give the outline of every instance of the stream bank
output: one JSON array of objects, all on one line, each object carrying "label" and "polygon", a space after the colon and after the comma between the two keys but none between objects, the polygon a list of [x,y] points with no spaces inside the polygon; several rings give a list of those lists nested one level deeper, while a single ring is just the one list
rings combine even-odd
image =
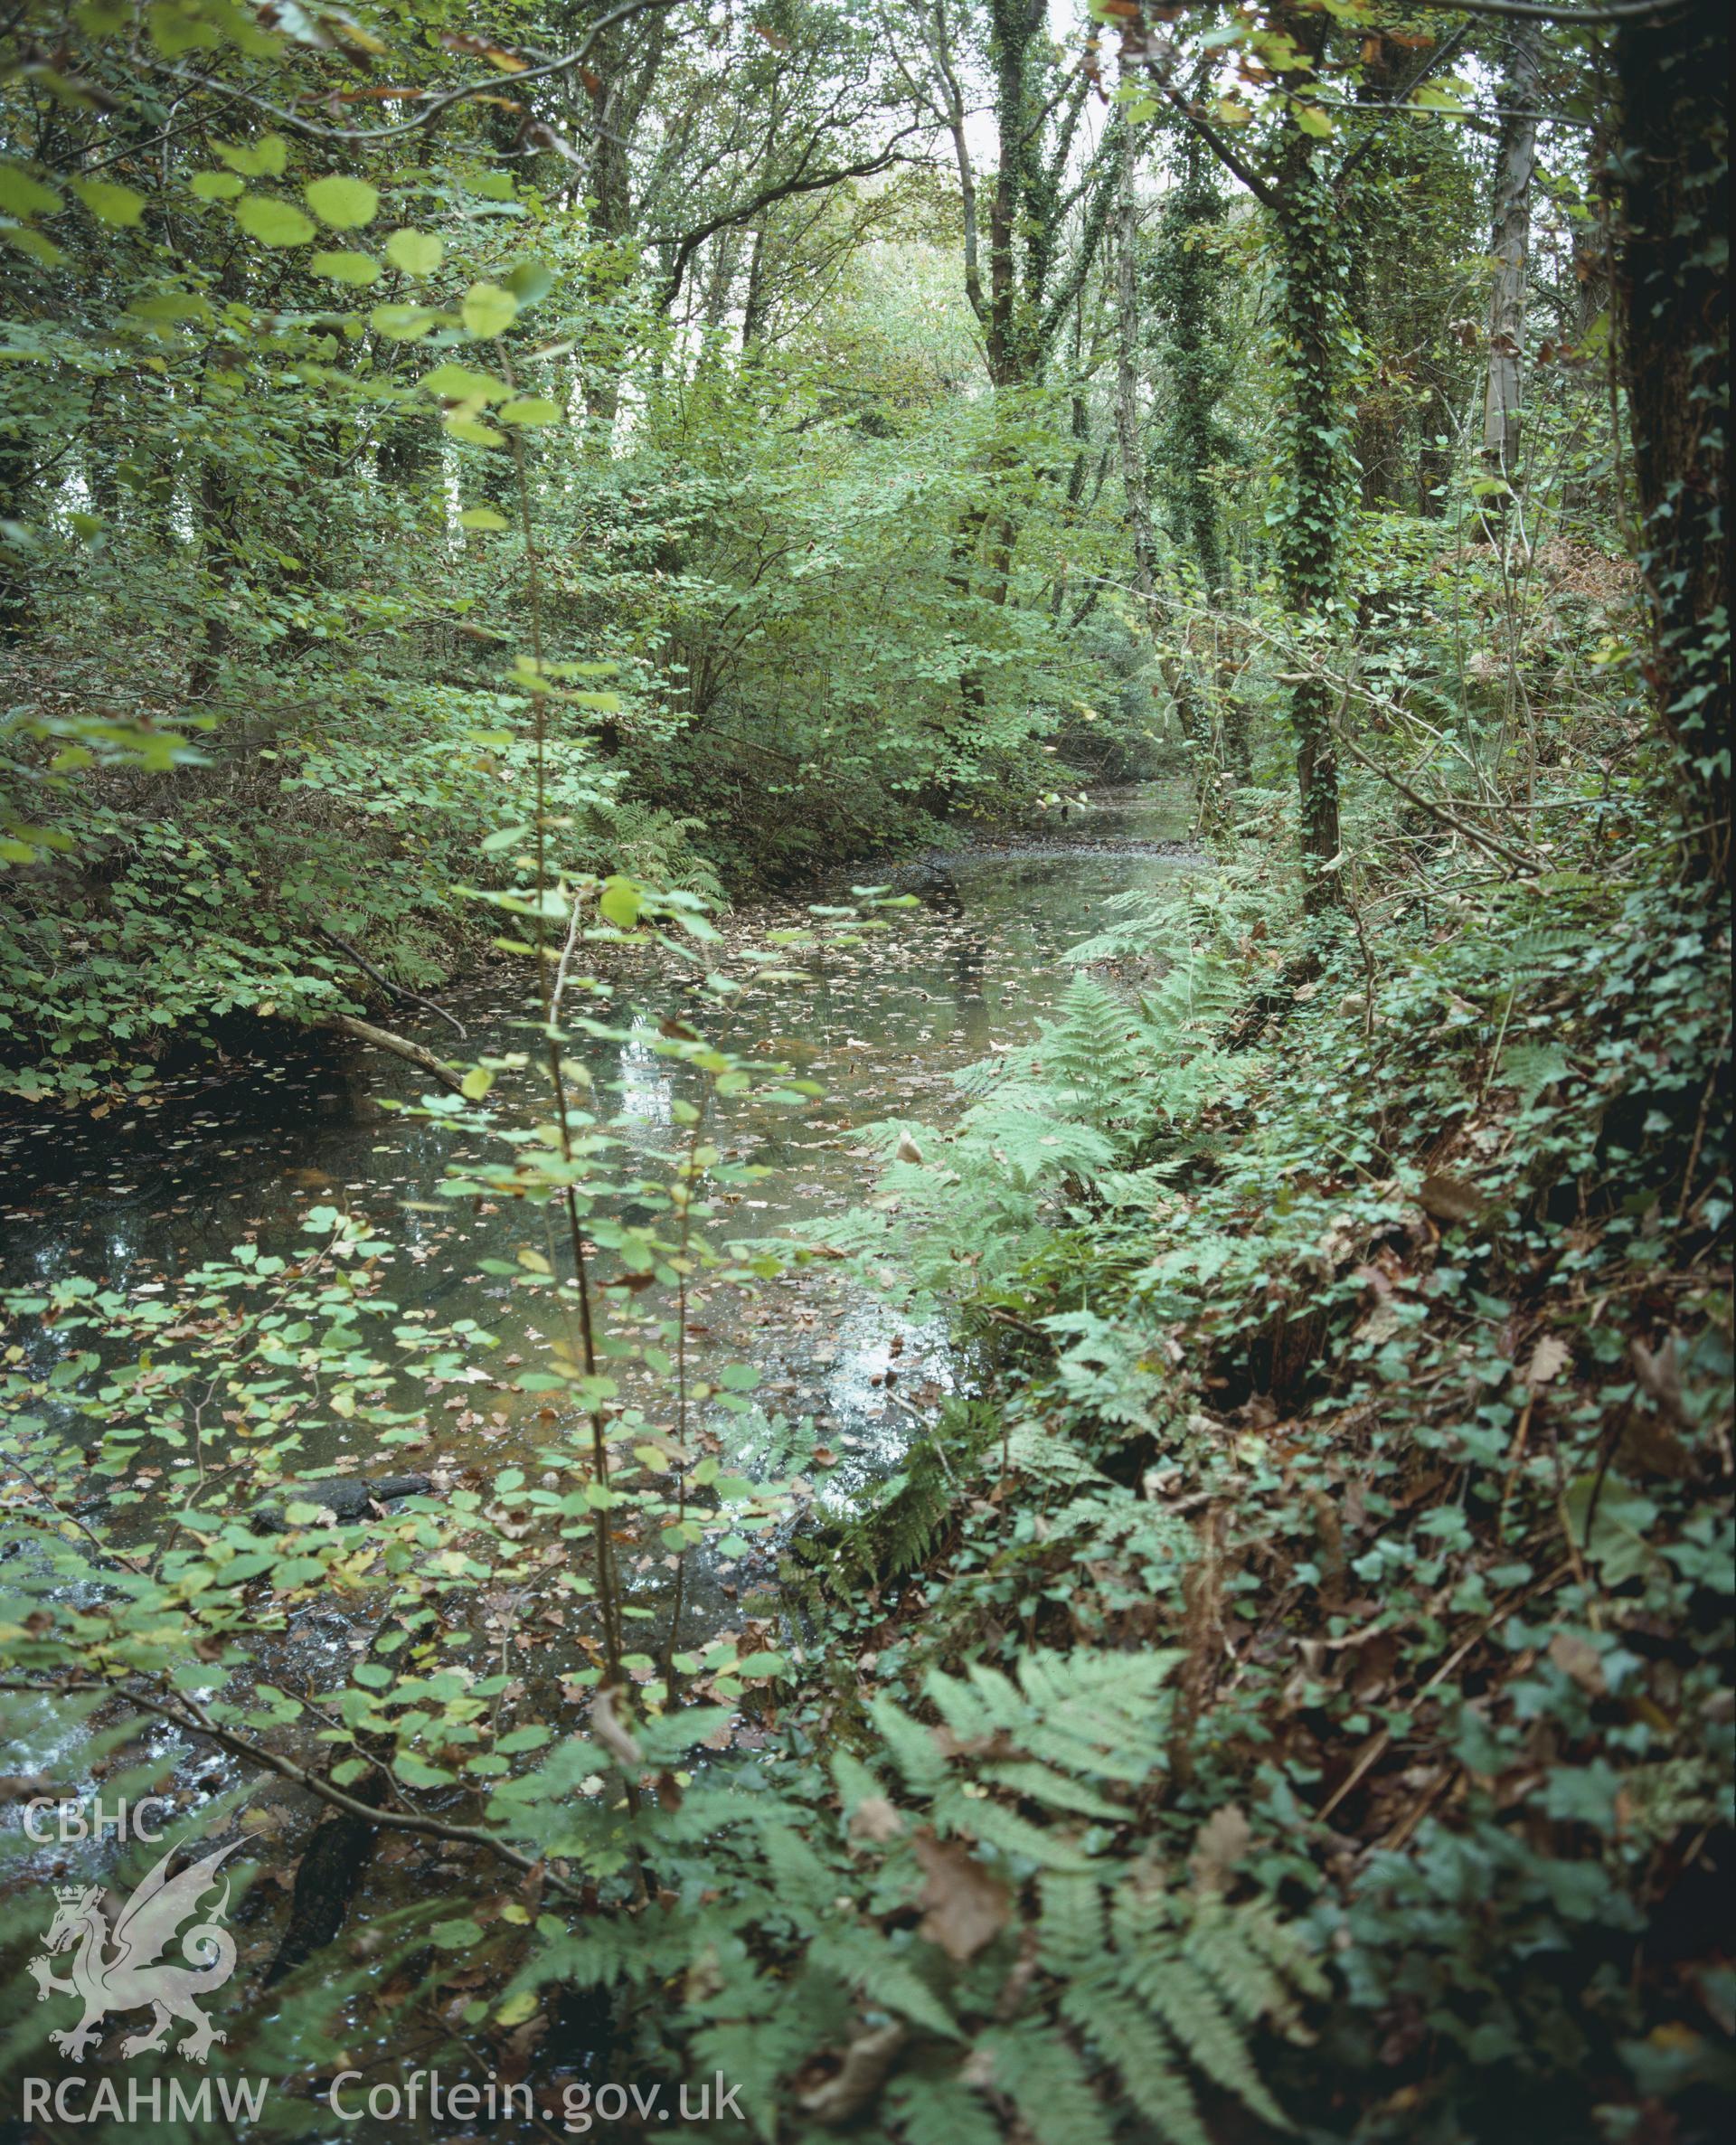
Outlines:
[{"label": "stream bank", "polygon": [[[384,1450],[337,1422],[304,1449],[303,1463],[365,1480],[413,1469],[479,1481],[514,1463],[532,1469],[552,1436],[546,1406],[514,1389],[512,1366],[538,1350],[537,1308],[485,1266],[511,1257],[525,1233],[523,1211],[437,1200],[439,1182],[472,1144],[437,1124],[386,1107],[416,1100],[425,1082],[400,1061],[307,1037],[284,1057],[167,1082],[151,1106],[0,1140],[7,1177],[4,1283],[39,1290],[77,1274],[136,1298],[164,1294],[239,1243],[285,1255],[315,1205],[361,1214],[392,1247],[379,1254],[393,1299],[407,1318],[476,1320],[499,1347],[461,1379],[428,1382],[424,1437]],[[1095,929],[1111,894],[1159,888],[1187,868],[1185,798],[1146,788],[1105,793],[1024,839],[934,854],[895,870],[891,884],[917,905],[887,912],[887,930],[853,948],[828,947],[799,971],[702,1006],[670,964],[623,985],[621,995],[651,1016],[702,1019],[722,1048],[785,1062],[826,1090],[806,1110],[746,1095],[721,1101],[713,1137],[726,1157],[768,1168],[762,1183],[721,1195],[730,1217],[717,1233],[771,1238],[839,1214],[861,1200],[874,1171],[859,1128],[889,1116],[946,1117],[953,1072],[1029,1038],[1069,978],[1058,955]],[[953,1386],[958,1370],[942,1323],[910,1315],[836,1268],[805,1262],[753,1292],[694,1290],[695,1323],[710,1349],[751,1362],[760,1374],[757,1411],[709,1424],[731,1468],[772,1460],[798,1425],[817,1516],[845,1518],[890,1472]],[[668,1630],[669,1591],[649,1558],[636,1559],[633,1586],[656,1620],[635,1634],[648,1648],[731,1638],[760,1645],[784,1615],[773,1540],[736,1554],[708,1548],[693,1559],[676,1634]],[[590,1044],[590,1072],[648,1148],[665,1139],[679,1072],[646,1044]],[[298,1611],[280,1649],[284,1675],[322,1688],[367,1639],[340,1606],[318,1600]],[[518,1047],[524,975],[502,964],[447,996],[476,1056]],[[847,902],[855,872],[725,917],[731,946],[808,922],[808,905]],[[237,1788],[237,1767],[161,1738],[178,1800],[193,1808]],[[315,1815],[309,1797],[278,1781],[252,1796],[254,1820],[290,1848]],[[46,1721],[24,1769],[76,1786],[78,1747]],[[373,1906],[393,1904],[421,1849],[401,1838],[372,1866]],[[570,1709],[552,1649],[535,1671],[556,1712]]]}]

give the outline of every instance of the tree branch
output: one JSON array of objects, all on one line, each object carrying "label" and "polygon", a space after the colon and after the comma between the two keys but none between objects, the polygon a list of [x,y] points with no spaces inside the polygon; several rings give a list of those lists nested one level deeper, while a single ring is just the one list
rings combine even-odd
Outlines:
[{"label": "tree branch", "polygon": [[127,1687],[84,1678],[49,1684],[8,1677],[0,1680],[0,1689],[52,1697],[89,1694],[118,1698],[189,1734],[203,1737],[241,1760],[276,1773],[333,1808],[375,1826],[477,1847],[526,1875],[536,1875],[565,1898],[581,1904],[581,1893],[549,1870],[546,1864],[528,1857],[481,1827],[455,1825],[415,1813],[380,1810],[349,1795],[323,1777],[213,1722],[196,1701],[183,1694],[179,1709]]},{"label": "tree branch", "polygon": [[[1405,107],[1410,98],[1428,77],[1456,54],[1470,35],[1471,25],[1467,21],[1440,45],[1423,56],[1402,83],[1389,97],[1366,109],[1384,116]],[[1335,185],[1341,185],[1374,145],[1378,136],[1371,131],[1341,165],[1334,179]]]},{"label": "tree branch", "polygon": [[498,73],[439,92],[418,91],[413,95],[427,99],[426,108],[402,123],[374,128],[328,128],[303,118],[294,111],[223,80],[175,67],[155,65],[152,71],[191,87],[210,90],[241,101],[312,139],[365,144],[403,137],[429,125],[458,102],[483,94],[498,94],[505,86],[519,87],[572,71],[587,58],[600,36],[613,25],[652,9],[670,9],[682,0],[626,0],[624,4],[597,20],[580,44],[560,57],[507,76]]},{"label": "tree branch", "polygon": [[659,304],[666,309],[679,295],[689,262],[699,246],[719,231],[749,220],[762,210],[794,195],[823,190],[852,177],[869,175],[899,162],[912,161],[897,154],[893,145],[920,129],[923,123],[920,119],[899,130],[883,149],[861,161],[805,176],[795,176],[775,183],[684,235],[677,243],[674,259],[659,294]]}]

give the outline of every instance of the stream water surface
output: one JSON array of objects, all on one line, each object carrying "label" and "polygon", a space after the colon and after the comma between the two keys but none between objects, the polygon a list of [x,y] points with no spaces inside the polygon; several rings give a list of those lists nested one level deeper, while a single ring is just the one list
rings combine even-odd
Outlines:
[{"label": "stream water surface", "polygon": [[[392,1242],[389,1292],[404,1312],[477,1320],[502,1344],[470,1381],[429,1391],[422,1443],[382,1453],[335,1421],[304,1461],[372,1476],[410,1469],[487,1474],[515,1461],[533,1469],[551,1436],[546,1399],[513,1391],[513,1365],[533,1362],[541,1337],[538,1301],[481,1269],[532,1240],[524,1209],[437,1198],[439,1179],[479,1147],[436,1123],[381,1107],[418,1098],[427,1082],[399,1060],[307,1039],[275,1062],[212,1063],[97,1120],[0,1133],[0,1281],[35,1289],[77,1273],[129,1293],[166,1291],[198,1264],[249,1242],[271,1253],[306,1250],[299,1225],[313,1205],[349,1207]],[[794,980],[763,980],[701,1012],[673,966],[625,981],[622,992],[652,1016],[681,1012],[729,1050],[786,1062],[826,1091],[805,1110],[750,1094],[722,1103],[712,1137],[731,1158],[767,1165],[767,1177],[739,1191],[715,1236],[769,1237],[844,1211],[871,1190],[875,1166],[859,1128],[887,1117],[947,1120],[960,1106],[949,1075],[1032,1035],[1069,982],[1064,949],[1102,927],[1105,902],[1127,890],[1156,891],[1189,867],[1183,799],[1144,788],[1095,793],[1089,805],[1020,839],[965,848],[753,904],[727,920],[727,936],[750,938],[809,921],[808,904],[848,902],[850,882],[871,875],[918,898],[871,940],[810,959]],[[700,1292],[693,1328],[707,1347],[760,1372],[754,1413],[710,1424],[729,1464],[751,1470],[778,1416],[798,1424],[830,1463],[811,1472],[817,1505],[842,1513],[890,1470],[954,1381],[944,1328],[908,1315],[840,1269],[806,1263],[754,1292]],[[680,1644],[773,1628],[780,1613],[770,1545],[735,1557],[708,1552],[684,1582]],[[666,1145],[680,1071],[644,1041],[593,1045],[589,1070],[648,1146]],[[462,1046],[428,1022],[416,1031],[434,1047],[472,1057],[524,1048],[524,969],[501,964],[443,995],[469,1032]],[[319,1687],[362,1643],[336,1607],[316,1603],[297,1614],[287,1644],[291,1668]],[[9,1755],[16,1770],[77,1776],[77,1743],[45,1716],[35,1747]],[[225,1763],[165,1744],[183,1801],[201,1802],[232,1781]],[[666,1627],[669,1593],[648,1555],[627,1579]],[[292,1836],[307,1813],[283,1813]]]}]

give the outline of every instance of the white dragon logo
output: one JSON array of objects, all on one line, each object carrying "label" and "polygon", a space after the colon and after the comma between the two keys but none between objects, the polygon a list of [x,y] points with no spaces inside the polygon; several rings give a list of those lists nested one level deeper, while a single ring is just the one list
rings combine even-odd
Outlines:
[{"label": "white dragon logo", "polygon": [[[178,2054],[203,2064],[212,2044],[225,2039],[193,2004],[193,1998],[221,1987],[232,1974],[238,1959],[234,1941],[222,1925],[229,1906],[229,1885],[225,1877],[222,1901],[182,1939],[182,1950],[194,1966],[158,1963],[160,1954],[215,1882],[216,1866],[240,1842],[235,1840],[168,1880],[166,1873],[176,1849],[165,1855],[127,1900],[109,1932],[100,1886],[57,1885],[57,1908],[46,1937],[47,1952],[29,1962],[42,2002],[52,1993],[77,1996],[86,2008],[76,2028],[52,2031],[50,2037],[67,2057],[81,2061],[107,2014],[150,2007],[155,2014],[151,2029],[125,2040],[119,2053],[127,2058],[164,2048],[173,2018],[195,2028],[178,2044]],[[51,1955],[78,1946],[69,1979],[52,1974]]]}]

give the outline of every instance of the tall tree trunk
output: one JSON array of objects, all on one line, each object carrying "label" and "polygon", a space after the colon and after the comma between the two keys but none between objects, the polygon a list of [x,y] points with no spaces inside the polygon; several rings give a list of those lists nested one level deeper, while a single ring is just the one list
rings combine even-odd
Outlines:
[{"label": "tall tree trunk", "polygon": [[1135,556],[1136,585],[1148,609],[1156,587],[1156,554],[1145,456],[1138,428],[1136,361],[1138,322],[1136,261],[1137,213],[1134,157],[1130,154],[1123,161],[1118,191],[1116,264],[1117,324],[1116,420],[1127,522]]},{"label": "tall tree trunk", "polygon": [[[32,506],[31,490],[33,454],[24,423],[15,418],[0,419],[0,523],[14,523],[22,531],[27,527]],[[24,542],[15,542],[4,529],[0,529],[0,642],[21,639],[29,628],[32,612],[27,552]]]},{"label": "tall tree trunk", "polygon": [[1692,836],[1690,850],[1711,874],[1728,882],[1731,859],[1730,660],[1725,585],[1727,566],[1728,298],[1724,277],[1727,163],[1725,14],[1709,0],[1622,25],[1615,47],[1622,102],[1618,155],[1614,160],[1619,213],[1616,298],[1631,426],[1642,568],[1653,628],[1648,677],[1659,723],[1678,753],[1683,815]]},{"label": "tall tree trunk", "polygon": [[1117,327],[1116,424],[1127,524],[1135,557],[1136,584],[1158,654],[1158,665],[1176,709],[1178,720],[1194,758],[1199,813],[1202,823],[1215,821],[1221,801],[1217,788],[1211,719],[1184,658],[1171,651],[1153,613],[1156,582],[1156,552],[1144,448],[1139,430],[1136,354],[1139,335],[1136,261],[1137,232],[1135,157],[1130,149],[1122,158],[1118,182],[1116,261]]},{"label": "tall tree trunk", "polygon": [[[1531,241],[1531,191],[1535,165],[1537,125],[1535,117],[1542,39],[1536,24],[1522,19],[1508,25],[1508,61],[1500,98],[1503,111],[1495,167],[1491,250],[1495,262],[1488,317],[1489,357],[1485,402],[1482,457],[1485,475],[1511,487],[1516,477],[1523,413],[1526,292]],[[1512,494],[1505,490],[1490,496],[1499,511]]]},{"label": "tall tree trunk", "polygon": [[[1296,745],[1305,909],[1317,915],[1341,906],[1338,765],[1332,732],[1332,688],[1315,666],[1341,589],[1343,525],[1354,477],[1348,439],[1349,400],[1345,362],[1351,337],[1344,308],[1339,201],[1320,171],[1312,137],[1292,120],[1274,199],[1278,260],[1278,324],[1288,388],[1284,465],[1285,499],[1278,545],[1284,593],[1297,640],[1288,714]],[[1301,48],[1317,55],[1323,36],[1322,17],[1286,12],[1285,22]]]},{"label": "tall tree trunk", "polygon": [[1170,325],[1169,389],[1174,406],[1167,438],[1173,499],[1193,548],[1208,603],[1219,605],[1224,593],[1225,569],[1217,499],[1207,471],[1213,456],[1223,377],[1216,344],[1223,326],[1213,287],[1222,271],[1201,242],[1205,228],[1218,221],[1224,204],[1207,175],[1203,146],[1191,130],[1183,138],[1183,183],[1167,204],[1156,271]]},{"label": "tall tree trunk", "polygon": [[741,332],[742,355],[745,360],[754,350],[764,332],[768,302],[766,288],[766,259],[768,248],[768,218],[762,215],[752,227],[751,240]]},{"label": "tall tree trunk", "polygon": [[207,453],[201,468],[196,500],[201,553],[201,573],[204,587],[204,611],[188,674],[186,695],[193,702],[206,700],[216,687],[231,638],[228,617],[229,580],[237,562],[237,522],[240,496],[232,469],[214,453]]},{"label": "tall tree trunk", "polygon": [[1044,0],[990,0],[990,50],[994,71],[999,162],[990,204],[988,321],[985,325],[988,369],[995,387],[1022,383],[1034,376],[1036,365],[1034,307],[1042,293],[1022,289],[1016,250],[1022,234],[1028,245],[1034,234],[1021,231],[1024,202],[1038,154],[1039,115],[1033,111],[1031,49],[1044,14]]}]

